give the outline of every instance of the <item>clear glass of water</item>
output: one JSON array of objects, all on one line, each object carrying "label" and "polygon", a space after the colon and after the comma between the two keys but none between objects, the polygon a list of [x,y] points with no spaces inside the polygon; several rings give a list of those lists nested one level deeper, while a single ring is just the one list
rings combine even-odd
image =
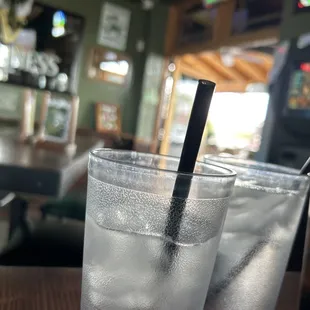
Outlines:
[{"label": "clear glass of water", "polygon": [[[197,163],[193,174],[177,174],[178,158],[119,150],[99,149],[91,152],[89,159],[86,222],[84,246],[82,296],[81,309],[86,310],[151,310],[184,309],[199,310],[203,309],[209,283],[213,269],[220,237],[236,175],[232,170],[204,163]],[[168,218],[175,215],[171,213],[172,194],[177,177],[190,180],[191,186],[176,234],[173,239],[166,233],[167,229]],[[174,197],[174,203],[182,203],[185,199]]]},{"label": "clear glass of water", "polygon": [[[309,186],[309,177],[299,175],[299,171],[291,168],[230,157],[212,156],[208,155],[203,158],[206,163],[218,164],[237,172],[237,177],[223,230],[214,271],[208,294],[208,309],[240,309],[240,305],[231,298],[234,294],[227,294],[225,299],[220,297],[222,291],[229,290],[231,286],[242,288],[244,296],[251,296],[251,309],[274,309],[294,240],[305,202]],[[216,306],[212,304],[212,299],[216,297],[217,302],[221,300]],[[256,286],[251,285],[252,281]]]}]

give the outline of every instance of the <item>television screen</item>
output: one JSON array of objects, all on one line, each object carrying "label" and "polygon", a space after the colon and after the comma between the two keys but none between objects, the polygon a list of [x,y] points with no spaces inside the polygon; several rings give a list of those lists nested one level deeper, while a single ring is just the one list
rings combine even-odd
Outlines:
[{"label": "television screen", "polygon": [[303,12],[309,12],[310,10],[310,0],[295,0],[295,11],[296,13]]},{"label": "television screen", "polygon": [[295,66],[295,68],[291,77],[288,96],[288,105],[289,109],[298,110],[306,110],[310,109],[310,63],[302,63]]}]

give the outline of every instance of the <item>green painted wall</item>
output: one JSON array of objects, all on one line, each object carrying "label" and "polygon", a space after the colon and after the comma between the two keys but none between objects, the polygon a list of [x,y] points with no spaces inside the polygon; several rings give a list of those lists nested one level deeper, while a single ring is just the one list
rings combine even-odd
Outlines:
[{"label": "green painted wall", "polygon": [[[101,9],[102,5],[105,1],[99,0],[41,0],[40,2],[81,15],[85,18],[85,33],[82,46],[81,64],[79,72],[79,80],[78,93],[80,97],[79,127],[83,127],[94,128],[94,112],[93,107],[96,102],[101,101],[119,104],[122,106],[122,120],[123,132],[135,134],[137,118],[139,111],[139,107],[146,55],[136,51],[136,43],[138,39],[143,38],[144,32],[143,22],[146,13],[142,11],[139,2],[133,3],[128,0],[112,0],[110,2],[119,4],[131,10],[131,21],[126,52],[131,57],[133,62],[132,75],[132,81],[126,87],[103,82],[95,81],[89,79],[86,72],[89,55],[91,48],[96,45],[96,40]],[[163,52],[164,36],[168,8],[164,6],[160,6],[154,10],[151,29],[148,46],[148,50],[155,50],[161,53]],[[0,94],[11,94],[5,105],[0,98],[0,116],[16,118],[20,118],[21,92],[22,88],[19,87],[0,84]]]},{"label": "green painted wall", "polygon": [[166,21],[168,20],[168,10],[166,6],[158,5],[152,10],[150,20],[150,33],[149,37],[150,39],[147,45],[145,64],[142,86],[140,101],[139,111],[136,130],[136,137],[142,140],[146,143],[152,143],[157,112],[160,101],[162,76],[163,78],[162,70],[164,70],[165,57],[163,55],[165,44]]}]

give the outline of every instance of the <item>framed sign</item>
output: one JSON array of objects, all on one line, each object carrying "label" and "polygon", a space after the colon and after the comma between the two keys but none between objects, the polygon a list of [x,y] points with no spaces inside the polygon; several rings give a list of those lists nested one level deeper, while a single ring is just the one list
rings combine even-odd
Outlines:
[{"label": "framed sign", "polygon": [[78,111],[79,98],[77,96],[69,97],[62,96],[53,94],[46,92],[44,96],[43,102],[41,108],[40,126],[38,138],[40,142],[49,142],[61,144],[74,144],[76,131]]},{"label": "framed sign", "polygon": [[97,44],[123,51],[126,50],[128,34],[129,30],[131,13],[129,9],[123,7],[113,3],[105,2],[102,7],[100,19],[97,40]]},{"label": "framed sign", "polygon": [[120,108],[118,105],[102,103],[97,103],[95,113],[96,111],[96,128],[97,132],[114,134],[119,135],[121,134],[121,115]]},{"label": "framed sign", "polygon": [[[2,82],[61,93],[75,93],[77,86],[77,69],[84,28],[84,18],[74,14],[40,3],[34,2],[28,15],[13,36],[8,37],[0,34],[0,82]],[[10,18],[2,19],[0,13],[1,24],[0,28],[7,29],[11,29]]]},{"label": "framed sign", "polygon": [[131,62],[129,58],[124,54],[107,50],[101,47],[94,47],[91,51],[90,59],[87,70],[89,78],[122,85],[126,84],[128,80]]}]

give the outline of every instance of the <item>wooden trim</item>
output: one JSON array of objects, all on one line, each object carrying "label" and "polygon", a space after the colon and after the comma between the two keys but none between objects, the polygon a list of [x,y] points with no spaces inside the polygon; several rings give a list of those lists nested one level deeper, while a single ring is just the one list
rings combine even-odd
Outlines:
[{"label": "wooden trim", "polygon": [[28,138],[34,135],[35,115],[36,103],[37,95],[36,91],[29,88],[26,88],[23,92],[22,113],[22,115],[20,123],[20,127],[19,140],[22,142],[26,141]]},{"label": "wooden trim", "polygon": [[77,127],[78,116],[79,106],[79,97],[77,96],[73,96],[71,104],[72,106],[71,116],[69,133],[68,138],[68,143],[70,144],[74,144],[75,142],[76,133]]},{"label": "wooden trim", "polygon": [[165,55],[168,56],[172,56],[176,48],[177,42],[177,41],[181,27],[181,11],[179,6],[173,6],[169,7],[169,13],[168,20],[166,28],[165,45]]},{"label": "wooden trim", "polygon": [[182,55],[190,53],[197,53],[204,52],[210,50],[216,50],[222,47],[238,46],[246,48],[258,46],[266,46],[277,43],[279,40],[279,27],[271,27],[260,30],[248,32],[247,33],[231,36],[225,40],[221,42],[217,41],[196,43],[191,44],[178,48],[175,52],[176,55]]},{"label": "wooden trim", "polygon": [[213,41],[221,43],[224,39],[225,40],[230,37],[234,10],[236,5],[236,0],[232,0],[219,4],[217,14],[214,25],[213,32]]},{"label": "wooden trim", "polygon": [[[121,133],[121,115],[120,106],[115,104],[110,104],[101,102],[97,102],[95,107],[95,111],[96,127],[97,132],[111,134],[120,135]],[[101,127],[101,113],[102,107],[103,105],[108,106],[114,107],[118,110],[116,111],[117,115],[117,127],[119,127],[115,130],[109,130]]]},{"label": "wooden trim", "polygon": [[[47,147],[52,146],[59,147],[59,149],[63,149],[65,146],[70,145],[72,146],[75,145],[75,140],[77,128],[78,113],[79,105],[79,96],[70,96],[70,100],[68,100],[71,106],[71,110],[68,129],[68,133],[67,137],[65,141],[53,141],[45,138],[46,132],[46,122],[48,115],[49,102],[52,98],[51,92],[45,90],[43,97],[43,101],[41,105],[40,117],[38,134],[36,136],[34,140],[41,146]],[[60,96],[56,93],[56,97]]]},{"label": "wooden trim", "polygon": [[47,115],[48,107],[48,103],[51,98],[51,92],[47,91],[45,91],[43,96],[43,100],[40,107],[40,115],[39,124],[39,128],[37,136],[38,141],[39,140],[43,140],[45,129],[45,122]]},{"label": "wooden trim", "polygon": [[167,155],[169,151],[169,145],[170,147],[169,138],[169,134],[171,130],[172,123],[175,110],[176,106],[176,85],[182,74],[181,69],[180,62],[180,58],[176,58],[175,60],[176,70],[174,71],[173,78],[173,85],[171,93],[169,106],[168,110],[168,114],[164,124],[164,137],[160,147],[160,154]]},{"label": "wooden trim", "polygon": [[151,153],[157,153],[158,144],[159,144],[158,138],[159,128],[160,130],[161,117],[162,107],[164,102],[166,78],[168,77],[168,70],[169,60],[167,57],[164,61],[162,73],[160,89],[160,97],[159,102],[157,106],[156,116],[154,129],[151,147],[150,149]]},{"label": "wooden trim", "polygon": [[[120,86],[124,86],[128,84],[129,82],[129,76],[128,72],[125,76],[119,74],[106,71],[102,71],[103,75],[102,76],[98,76],[98,72],[102,70],[93,66],[93,60],[97,51],[100,50],[104,55],[104,52],[108,52],[111,51],[107,48],[103,47],[99,45],[95,45],[90,49],[89,54],[87,58],[86,65],[86,75],[88,79],[99,82],[104,82]],[[132,66],[132,58],[125,53],[120,52],[116,51],[112,51],[119,57],[120,56],[122,60],[126,60],[128,62],[129,66]],[[110,74],[114,76],[119,76],[124,78],[124,81],[121,83],[114,81],[113,81],[106,79],[106,74]],[[90,71],[93,68],[96,72],[94,76],[91,76]]]}]

